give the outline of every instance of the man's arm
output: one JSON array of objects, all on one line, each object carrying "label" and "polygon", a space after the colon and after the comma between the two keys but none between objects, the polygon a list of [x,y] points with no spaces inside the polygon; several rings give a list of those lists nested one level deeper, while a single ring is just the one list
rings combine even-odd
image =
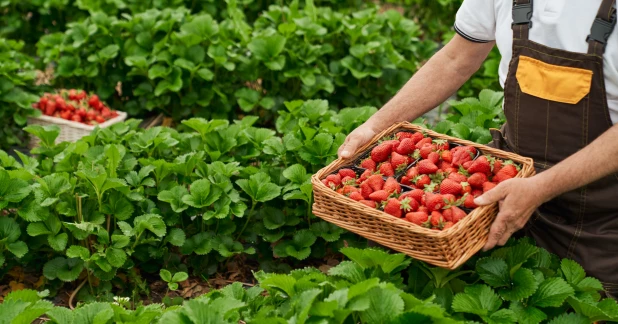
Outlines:
[{"label": "man's arm", "polygon": [[618,171],[618,125],[614,125],[586,147],[549,169],[530,178],[507,180],[474,201],[478,205],[486,205],[499,201],[500,211],[491,228],[489,239],[483,250],[490,249],[497,245],[504,245],[513,233],[522,228],[536,209],[542,204],[566,192],[579,188]]},{"label": "man's arm", "polygon": [[493,47],[494,42],[484,43],[471,42],[456,34],[448,44],[438,52],[417,72],[395,96],[365,123],[351,133],[339,149],[339,155],[343,158],[351,157],[357,149],[373,138],[376,134],[400,121],[413,120],[441,104],[461,87],[480,67]]}]

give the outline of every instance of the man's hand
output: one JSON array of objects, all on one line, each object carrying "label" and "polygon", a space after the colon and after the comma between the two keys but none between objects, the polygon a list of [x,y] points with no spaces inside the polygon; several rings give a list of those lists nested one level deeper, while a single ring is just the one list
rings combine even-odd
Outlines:
[{"label": "man's hand", "polygon": [[343,144],[339,148],[338,153],[339,157],[344,158],[349,158],[355,153],[357,149],[361,147],[371,140],[377,133],[367,122],[357,128],[347,136]]},{"label": "man's hand", "polygon": [[483,248],[483,252],[493,248],[497,245],[501,246],[505,245],[509,238],[517,231],[523,228],[533,213],[540,205],[546,201],[545,190],[536,177],[528,178],[516,178],[504,181],[494,188],[481,196],[475,199],[475,203],[480,206],[489,205],[499,201],[499,212],[494,222],[491,227],[488,240],[486,244]]}]

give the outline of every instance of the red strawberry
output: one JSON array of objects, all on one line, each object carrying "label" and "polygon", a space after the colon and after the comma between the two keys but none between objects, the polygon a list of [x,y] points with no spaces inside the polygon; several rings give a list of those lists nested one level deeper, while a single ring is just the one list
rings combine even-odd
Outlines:
[{"label": "red strawberry", "polygon": [[411,179],[412,179],[418,176],[419,174],[417,167],[412,167],[406,171],[406,176]]},{"label": "red strawberry", "polygon": [[466,170],[472,165],[473,161],[467,161],[462,164],[462,165]]},{"label": "red strawberry", "polygon": [[337,174],[331,174],[326,177],[326,180],[336,186],[342,185],[341,184],[341,177]]},{"label": "red strawberry", "polygon": [[95,121],[98,123],[103,123],[105,122],[105,118],[104,118],[101,116],[97,116],[99,115],[95,116]]},{"label": "red strawberry", "polygon": [[392,144],[384,142],[373,148],[371,152],[371,159],[377,163],[383,162],[387,160],[388,160],[389,157],[392,151]]},{"label": "red strawberry", "polygon": [[60,117],[66,120],[70,120],[72,116],[71,112],[69,111],[65,111],[60,114]]},{"label": "red strawberry", "polygon": [[411,191],[410,197],[414,198],[417,202],[421,203],[422,199],[425,194],[425,193],[423,190],[419,189],[415,189]]},{"label": "red strawberry", "polygon": [[357,192],[353,192],[348,196],[352,199],[356,201],[360,201],[363,200],[363,197],[361,193]]},{"label": "red strawberry", "polygon": [[93,95],[89,98],[88,103],[88,105],[94,108],[97,108],[99,105],[99,99],[97,95]]},{"label": "red strawberry", "polygon": [[428,159],[430,153],[434,152],[434,146],[430,144],[426,144],[419,149],[420,156],[424,159]]},{"label": "red strawberry", "polygon": [[488,181],[488,180],[487,176],[483,173],[473,173],[468,179],[468,183],[474,188],[482,188],[484,183]]},{"label": "red strawberry", "polygon": [[453,169],[453,167],[451,163],[444,161],[440,161],[438,165],[440,170],[444,171]]},{"label": "red strawberry", "polygon": [[496,183],[490,182],[485,182],[483,185],[483,191],[484,193],[496,187],[497,185]]},{"label": "red strawberry", "polygon": [[431,213],[431,217],[430,221],[432,226],[436,228],[440,228],[442,227],[444,222],[444,218],[442,214],[438,211],[432,211]]},{"label": "red strawberry", "polygon": [[371,171],[374,172],[375,172],[376,168],[376,162],[371,159],[372,158],[368,158],[364,160],[363,160],[360,165],[361,167]]},{"label": "red strawberry", "polygon": [[404,169],[408,165],[409,161],[409,158],[396,152],[393,152],[391,156],[390,162],[392,167],[395,169],[400,170]]},{"label": "red strawberry", "polygon": [[445,203],[443,199],[442,195],[428,192],[425,196],[425,205],[428,209],[428,210],[433,212],[434,211],[442,209],[444,207]]},{"label": "red strawberry", "polygon": [[394,192],[399,193],[401,193],[401,187],[400,185],[395,178],[391,177],[388,177],[383,187],[383,190],[387,191],[390,194]]},{"label": "red strawberry", "polygon": [[325,179],[324,179],[320,181],[322,182],[322,183],[328,187],[329,186],[329,182]]},{"label": "red strawberry", "polygon": [[473,162],[467,170],[470,174],[477,173],[490,174],[491,172],[491,167],[489,163],[489,162],[485,156],[481,156],[474,160]]},{"label": "red strawberry", "polygon": [[44,113],[46,115],[51,116],[55,113],[57,106],[56,102],[52,101],[49,101],[46,106]]},{"label": "red strawberry", "polygon": [[369,200],[363,200],[359,201],[359,202],[367,206],[372,208],[376,208],[376,202]]},{"label": "red strawberry", "polygon": [[451,207],[448,207],[442,211],[442,214],[444,221],[451,222],[453,221],[453,211]]},{"label": "red strawberry", "polygon": [[470,194],[472,192],[472,188],[468,182],[463,182],[461,183],[462,187],[462,193],[465,194]]},{"label": "red strawberry", "polygon": [[459,166],[464,164],[465,162],[472,161],[472,159],[476,154],[476,150],[474,147],[470,146],[459,146],[451,150],[453,154],[452,163],[455,166]]},{"label": "red strawberry", "polygon": [[474,189],[471,193],[472,196],[476,198],[477,197],[482,195],[483,193],[483,191],[478,189]]},{"label": "red strawberry", "polygon": [[411,139],[412,138],[415,144],[422,140],[424,137],[424,135],[420,132],[416,132],[412,135]]},{"label": "red strawberry", "polygon": [[419,202],[411,197],[400,197],[399,200],[401,201],[404,211],[408,212],[412,212],[417,211],[420,205]]},{"label": "red strawberry", "polygon": [[384,162],[380,164],[379,168],[379,172],[384,176],[394,176],[395,174],[395,172],[391,163],[387,162]]},{"label": "red strawberry", "polygon": [[459,183],[453,180],[447,178],[447,179],[443,180],[440,186],[440,193],[443,194],[447,194],[460,195],[462,192],[462,185]]},{"label": "red strawberry", "polygon": [[459,183],[464,182],[468,181],[467,180],[466,176],[459,173],[451,173],[448,175],[448,179],[450,179]]},{"label": "red strawberry", "polygon": [[393,216],[401,218],[402,216],[402,209],[401,202],[395,198],[390,198],[387,202],[384,208],[384,212]]},{"label": "red strawberry", "polygon": [[422,160],[418,162],[417,167],[419,173],[422,174],[434,174],[438,171],[438,167],[431,161],[427,160]]},{"label": "red strawberry", "polygon": [[426,137],[424,138],[423,138],[416,143],[416,149],[420,149],[426,144],[432,144],[432,139],[430,137]]},{"label": "red strawberry", "polygon": [[495,176],[493,177],[492,181],[496,183],[500,183],[501,182],[515,177],[518,173],[517,168],[512,164],[505,164]]},{"label": "red strawberry", "polygon": [[391,151],[395,151],[396,148],[400,145],[400,141],[398,140],[388,140],[381,143],[383,144],[387,144],[391,145]]},{"label": "red strawberry", "polygon": [[356,184],[356,179],[353,177],[345,176],[347,177],[343,177],[341,181],[343,185],[352,185]]},{"label": "red strawberry", "polygon": [[465,197],[464,206],[466,208],[468,208],[473,209],[478,207],[474,202],[475,196],[474,196],[470,194]]},{"label": "red strawberry", "polygon": [[358,189],[355,187],[347,185],[346,184],[343,188],[343,194],[350,194],[355,192],[359,192],[360,193]]},{"label": "red strawberry", "polygon": [[433,143],[435,143],[437,147],[437,151],[438,150],[442,151],[449,150],[450,146],[448,142],[448,141],[440,139],[436,139],[438,140],[434,140]]},{"label": "red strawberry", "polygon": [[456,173],[459,171],[453,167],[450,168],[444,169],[443,168],[443,172],[446,173]]},{"label": "red strawberry", "polygon": [[412,223],[413,223],[420,226],[426,227],[426,223],[428,222],[429,216],[426,212],[411,212],[406,214],[405,218]]},{"label": "red strawberry", "polygon": [[503,164],[501,160],[496,158],[493,164],[492,169],[493,174],[497,174],[501,169]]},{"label": "red strawberry", "polygon": [[82,123],[82,117],[79,115],[73,115],[71,119],[76,122]]},{"label": "red strawberry", "polygon": [[443,231],[448,229],[454,226],[454,223],[452,222],[446,222],[443,227],[442,229]]},{"label": "red strawberry", "polygon": [[369,199],[370,199],[376,202],[381,202],[387,200],[389,196],[389,194],[387,191],[383,190],[379,190],[374,192],[369,195]]},{"label": "red strawberry", "polygon": [[399,141],[403,141],[405,139],[412,139],[414,136],[414,134],[409,132],[397,132],[395,136]]},{"label": "red strawberry", "polygon": [[429,211],[427,207],[422,205],[420,206],[419,207],[417,211],[419,212],[422,212],[429,213]]},{"label": "red strawberry", "polygon": [[343,195],[343,188],[341,188],[343,187],[339,188],[335,191],[338,193],[342,195]]},{"label": "red strawberry", "polygon": [[[400,143],[396,150],[394,150],[398,153],[402,155],[407,155],[412,154],[415,150],[416,149],[414,141],[410,138],[404,138]],[[409,134],[411,133],[406,133]]]},{"label": "red strawberry", "polygon": [[452,210],[452,221],[455,225],[457,223],[467,215],[463,210],[456,206],[452,206],[450,209]]},{"label": "red strawberry", "polygon": [[446,150],[441,153],[441,159],[446,162],[451,163],[452,161],[452,151],[448,150]]},{"label": "red strawberry", "polygon": [[403,175],[400,181],[402,185],[404,185],[411,186],[412,184],[411,179],[412,181],[412,179],[404,175],[404,177]]},{"label": "red strawberry", "polygon": [[415,185],[418,189],[424,189],[426,185],[427,186],[431,184],[431,180],[429,176],[424,174],[416,177],[413,181]]},{"label": "red strawberry", "polygon": [[363,198],[366,199],[370,199],[369,196],[374,192],[369,183],[367,182],[365,182],[360,185],[360,192]]},{"label": "red strawberry", "polygon": [[361,175],[357,181],[357,183],[361,183],[368,179],[369,177],[373,175],[372,170],[365,170],[362,175]]},{"label": "red strawberry", "polygon": [[338,173],[342,179],[346,177],[356,178],[356,172],[351,169],[340,169]]},{"label": "red strawberry", "polygon": [[379,175],[373,175],[367,179],[367,182],[373,191],[383,190],[382,189],[384,185],[384,181],[383,178]]},{"label": "red strawberry", "polygon": [[447,204],[455,204],[457,199],[456,200],[456,196],[452,194],[443,194],[442,197],[446,205]]},{"label": "red strawberry", "polygon": [[431,161],[435,164],[437,165],[440,160],[440,155],[436,152],[432,152],[428,155],[427,159]]}]

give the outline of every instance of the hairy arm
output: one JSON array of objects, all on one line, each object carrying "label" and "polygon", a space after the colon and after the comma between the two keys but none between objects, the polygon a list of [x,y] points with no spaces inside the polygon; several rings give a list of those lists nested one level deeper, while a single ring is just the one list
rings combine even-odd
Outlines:
[{"label": "hairy arm", "polygon": [[430,59],[406,84],[396,95],[364,124],[350,134],[339,150],[340,156],[344,158],[350,157],[357,149],[371,139],[374,135],[400,121],[413,120],[439,105],[459,89],[481,65],[493,47],[495,42],[485,43],[477,43],[469,41],[456,34],[453,39]]}]

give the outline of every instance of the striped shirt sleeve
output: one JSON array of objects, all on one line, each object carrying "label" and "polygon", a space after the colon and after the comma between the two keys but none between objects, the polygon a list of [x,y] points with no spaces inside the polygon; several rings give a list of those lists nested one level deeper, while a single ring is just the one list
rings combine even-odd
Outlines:
[{"label": "striped shirt sleeve", "polygon": [[472,42],[485,43],[495,40],[496,25],[495,4],[494,2],[499,0],[465,0],[456,15],[455,25],[454,26],[455,30],[459,35]]}]

